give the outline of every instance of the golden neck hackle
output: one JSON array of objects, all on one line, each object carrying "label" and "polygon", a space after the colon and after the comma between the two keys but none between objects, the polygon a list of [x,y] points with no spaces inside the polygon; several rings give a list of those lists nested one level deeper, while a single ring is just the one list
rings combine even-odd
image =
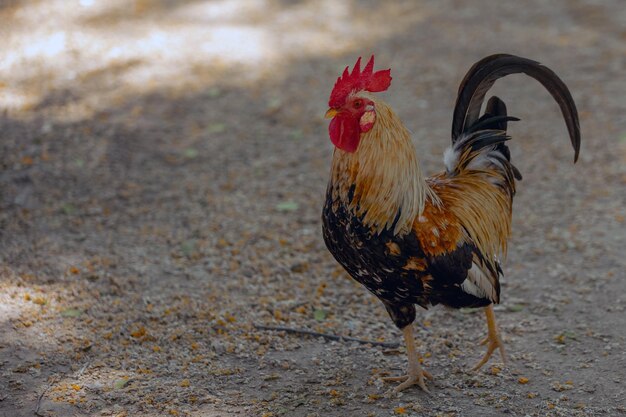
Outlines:
[{"label": "golden neck hackle", "polygon": [[[333,197],[344,200],[349,209],[363,220],[364,224],[377,233],[390,228],[398,217],[393,232],[398,235],[403,235],[409,232],[415,219],[423,212],[426,201],[429,197],[438,200],[428,186],[421,172],[415,149],[408,131],[388,105],[380,101],[375,101],[376,119],[374,126],[369,132],[362,134],[357,152],[349,153],[335,148],[332,165],[331,176]],[[353,200],[348,202],[348,189],[355,185]]]}]

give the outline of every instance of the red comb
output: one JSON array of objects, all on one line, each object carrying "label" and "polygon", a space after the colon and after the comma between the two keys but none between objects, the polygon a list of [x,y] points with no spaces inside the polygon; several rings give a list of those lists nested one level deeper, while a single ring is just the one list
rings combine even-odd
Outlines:
[{"label": "red comb", "polygon": [[341,107],[345,102],[349,94],[356,91],[365,90],[371,92],[379,92],[387,90],[391,83],[390,69],[373,72],[374,60],[373,54],[361,73],[360,69],[361,57],[359,57],[351,73],[349,73],[349,67],[346,67],[341,77],[338,78],[331,93],[329,101],[329,107],[334,108]]}]

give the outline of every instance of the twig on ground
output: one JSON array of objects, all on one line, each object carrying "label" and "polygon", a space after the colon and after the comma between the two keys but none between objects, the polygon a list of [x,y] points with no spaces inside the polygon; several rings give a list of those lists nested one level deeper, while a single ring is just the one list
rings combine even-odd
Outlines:
[{"label": "twig on ground", "polygon": [[304,329],[300,329],[278,326],[268,326],[255,324],[254,327],[259,330],[282,331],[293,334],[307,335],[324,338],[328,340],[339,341],[346,341],[357,342],[363,344],[367,344],[389,348],[398,348],[400,344],[391,342],[383,342],[364,340],[346,336],[327,334]]},{"label": "twig on ground", "polygon": [[40,417],[44,417],[44,415],[39,413],[40,408],[42,400],[45,394],[51,386],[51,384],[48,384],[44,390],[41,393],[38,398],[37,404],[36,408],[34,412],[35,415]]},{"label": "twig on ground", "polygon": [[85,363],[77,373],[76,376],[81,376],[89,366],[91,363],[91,361]]}]

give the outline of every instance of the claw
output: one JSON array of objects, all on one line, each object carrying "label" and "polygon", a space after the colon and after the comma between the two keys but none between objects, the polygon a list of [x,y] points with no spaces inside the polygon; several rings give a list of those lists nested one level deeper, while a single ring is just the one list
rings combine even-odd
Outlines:
[{"label": "claw", "polygon": [[393,392],[397,394],[398,393],[414,385],[418,386],[426,393],[430,394],[430,392],[426,386],[424,381],[424,377],[432,380],[432,375],[423,371],[419,373],[413,373],[402,377],[398,377],[399,379],[403,377],[404,381],[393,389]]},{"label": "claw", "polygon": [[414,385],[416,385],[429,395],[430,393],[425,383],[424,378],[431,380],[433,380],[433,376],[427,371],[421,370],[422,371],[413,372],[409,373],[411,374],[394,377],[386,377],[381,379],[385,382],[403,382],[397,386],[390,391],[391,394],[396,394]]},{"label": "claw", "polygon": [[493,338],[488,337],[485,341],[481,342],[481,346],[488,343],[487,351],[483,357],[472,369],[473,372],[478,370],[489,360],[496,348],[499,348],[503,363],[505,364],[508,362],[503,343],[499,335],[495,334]]},{"label": "claw", "polygon": [[505,352],[504,345],[497,330],[495,322],[495,317],[492,305],[489,305],[485,310],[488,326],[488,336],[480,342],[480,346],[487,344],[487,351],[483,357],[472,369],[473,372],[478,370],[489,360],[496,348],[499,348],[503,363],[506,364],[508,360]]}]

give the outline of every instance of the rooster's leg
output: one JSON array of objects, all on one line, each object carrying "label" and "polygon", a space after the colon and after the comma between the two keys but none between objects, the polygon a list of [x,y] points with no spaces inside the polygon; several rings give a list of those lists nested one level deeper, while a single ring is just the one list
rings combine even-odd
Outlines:
[{"label": "rooster's leg", "polygon": [[395,387],[393,391],[397,393],[413,385],[417,385],[426,392],[429,392],[424,381],[424,377],[431,379],[434,377],[428,372],[423,370],[421,367],[415,346],[415,343],[413,335],[412,325],[409,324],[402,329],[406,345],[408,360],[408,374],[400,377],[392,377],[382,378],[386,382],[403,381],[402,383]]},{"label": "rooster's leg", "polygon": [[496,348],[499,348],[503,363],[507,363],[507,357],[505,352],[503,343],[498,333],[495,320],[495,316],[492,305],[491,304],[485,308],[485,312],[487,320],[488,330],[488,335],[481,343],[480,345],[487,344],[487,351],[484,356],[471,370],[475,371],[481,368],[489,359]]}]

